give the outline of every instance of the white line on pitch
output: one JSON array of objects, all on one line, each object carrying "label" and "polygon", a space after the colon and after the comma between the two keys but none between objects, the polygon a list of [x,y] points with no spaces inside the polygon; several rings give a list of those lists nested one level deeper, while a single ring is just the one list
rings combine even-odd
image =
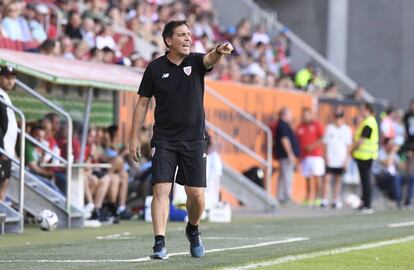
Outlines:
[{"label": "white line on pitch", "polygon": [[[13,263],[26,262],[49,263],[106,263],[117,262],[115,263],[124,262],[144,262],[152,260],[148,257],[141,257],[143,258],[129,259],[98,259],[94,260],[90,259],[82,260],[74,260],[66,259],[62,260],[42,259],[30,259],[24,260],[26,259],[8,260],[0,260],[0,263]],[[226,248],[214,249],[206,250],[206,253],[210,253],[219,252],[230,250],[237,250],[268,246],[289,243],[301,241],[309,240],[309,238],[303,238],[300,237],[296,238],[290,238],[283,240],[273,241],[269,242],[265,242],[249,245],[232,247]],[[179,252],[177,253],[173,253],[169,254],[169,257],[185,255],[189,255],[189,252]]]},{"label": "white line on pitch", "polygon": [[389,228],[397,228],[401,227],[414,226],[414,221],[407,221],[409,222],[393,223],[388,225]]},{"label": "white line on pitch", "polygon": [[371,249],[390,245],[414,241],[414,235],[408,237],[391,240],[372,243],[356,246],[346,247],[318,252],[301,254],[299,255],[294,255],[282,257],[274,260],[258,263],[250,264],[242,266],[231,268],[224,268],[224,270],[241,270],[254,269],[254,268],[270,266],[277,265],[303,260],[316,258],[318,257],[335,255],[354,251]]}]

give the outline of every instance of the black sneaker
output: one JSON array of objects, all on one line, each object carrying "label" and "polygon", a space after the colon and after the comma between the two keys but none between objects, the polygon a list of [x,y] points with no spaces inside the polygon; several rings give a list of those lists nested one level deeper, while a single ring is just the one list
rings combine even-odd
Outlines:
[{"label": "black sneaker", "polygon": [[197,231],[193,231],[189,232],[190,231],[186,230],[186,236],[190,243],[190,252],[192,257],[199,258],[203,257],[205,254],[205,249],[202,242],[200,237],[201,233]]},{"label": "black sneaker", "polygon": [[163,241],[159,241],[157,242],[156,242],[153,248],[153,252],[150,256],[151,259],[162,259],[162,260],[170,258],[168,256],[168,255],[167,251],[165,247],[165,243]]},{"label": "black sneaker", "polygon": [[132,216],[131,212],[126,209],[121,212],[119,214],[120,219],[125,220],[129,220],[133,217]]},{"label": "black sneaker", "polygon": [[92,220],[97,220],[104,223],[109,222],[108,216],[106,215],[105,211],[102,211],[102,209],[95,209],[92,214],[91,217]]}]

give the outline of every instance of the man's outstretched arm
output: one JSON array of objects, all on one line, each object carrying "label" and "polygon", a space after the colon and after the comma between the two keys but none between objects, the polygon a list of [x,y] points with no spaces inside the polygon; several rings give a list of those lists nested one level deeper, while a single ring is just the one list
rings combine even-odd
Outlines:
[{"label": "man's outstretched arm", "polygon": [[219,45],[213,50],[206,54],[203,60],[203,63],[206,69],[210,69],[212,67],[220,60],[223,55],[229,55],[233,51],[233,47],[230,42],[226,42],[226,43]]}]

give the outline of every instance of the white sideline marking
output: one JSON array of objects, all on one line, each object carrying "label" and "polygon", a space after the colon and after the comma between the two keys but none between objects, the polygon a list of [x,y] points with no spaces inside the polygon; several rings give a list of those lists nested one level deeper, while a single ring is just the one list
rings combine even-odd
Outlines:
[{"label": "white sideline marking", "polygon": [[409,221],[409,222],[393,223],[388,225],[389,228],[396,228],[410,226],[414,226],[414,221]]},{"label": "white sideline marking", "polygon": [[409,242],[414,240],[414,235],[408,237],[391,240],[384,241],[356,246],[346,247],[318,252],[301,254],[299,255],[292,255],[283,257],[273,260],[260,263],[256,263],[232,268],[224,268],[224,270],[237,270],[254,269],[254,268],[270,266],[284,264],[289,262],[293,262],[301,260],[311,259],[319,257],[326,256],[335,255],[354,251],[370,249],[396,244],[402,243]]},{"label": "white sideline marking", "polygon": [[[123,262],[127,263],[134,262],[142,262],[151,261],[150,257],[141,257],[143,258],[129,259],[115,259],[79,260],[72,260],[68,259],[62,260],[40,259],[36,260],[32,259],[32,260],[28,259],[28,260],[23,259],[11,260],[0,260],[0,263],[13,263],[26,262],[49,263],[104,263],[117,262],[115,263]],[[290,238],[283,240],[274,241],[268,242],[264,242],[256,244],[226,248],[214,249],[206,250],[206,253],[211,253],[224,251],[231,250],[237,250],[268,246],[287,243],[309,240],[309,238],[303,238],[297,237],[299,238]],[[169,257],[185,255],[189,255],[189,252],[178,252],[169,254]]]}]

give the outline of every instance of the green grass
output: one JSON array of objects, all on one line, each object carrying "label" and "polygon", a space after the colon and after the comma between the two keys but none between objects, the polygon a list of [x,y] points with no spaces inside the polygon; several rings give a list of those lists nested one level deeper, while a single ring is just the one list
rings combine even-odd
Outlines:
[{"label": "green grass", "polygon": [[414,269],[414,262],[413,258],[414,250],[414,242],[408,242],[406,243],[398,244],[377,248],[352,252],[338,255],[324,256],[317,258],[293,262],[285,264],[259,268],[265,270],[277,269],[280,270],[292,270],[311,269],[328,270],[332,269],[339,270],[361,269],[366,270],[391,269],[396,270],[401,270]]},{"label": "green grass", "polygon": [[[413,235],[413,227],[404,227],[391,229],[386,226],[390,223],[402,222],[414,219],[411,211],[385,211],[370,215],[345,214],[337,215],[316,215],[311,218],[282,218],[275,215],[258,216],[257,215],[236,217],[231,224],[215,224],[204,222],[201,226],[203,240],[207,249],[227,248],[280,240],[295,237],[307,237],[311,240],[269,246],[212,253],[208,253],[203,259],[192,259],[189,255],[173,256],[167,261],[128,262],[52,263],[27,261],[7,263],[0,263],[0,269],[164,269],[219,269],[225,267],[232,267],[271,260],[284,256],[300,254],[397,238]],[[51,232],[44,232],[33,226],[28,227],[22,235],[6,235],[0,238],[0,261],[9,260],[84,260],[121,259],[126,260],[147,257],[151,251],[153,241],[151,224],[140,221],[128,221],[117,225],[107,226],[97,229],[88,229],[58,230]],[[188,243],[184,235],[184,223],[169,223],[166,242],[169,253],[183,252],[188,251]],[[338,260],[331,261],[331,269],[338,269],[337,265],[343,267],[342,258],[353,254],[338,255]],[[306,269],[319,269],[319,265],[325,265],[324,260],[329,258],[320,258],[315,260],[317,266]],[[123,237],[116,239],[100,239],[99,237],[117,234]],[[354,260],[357,266],[359,259],[367,258],[363,256]],[[282,266],[288,267],[297,263],[290,263]],[[389,269],[380,265],[377,269]],[[354,254],[365,254],[365,250]],[[406,251],[412,253],[412,247]]]}]

